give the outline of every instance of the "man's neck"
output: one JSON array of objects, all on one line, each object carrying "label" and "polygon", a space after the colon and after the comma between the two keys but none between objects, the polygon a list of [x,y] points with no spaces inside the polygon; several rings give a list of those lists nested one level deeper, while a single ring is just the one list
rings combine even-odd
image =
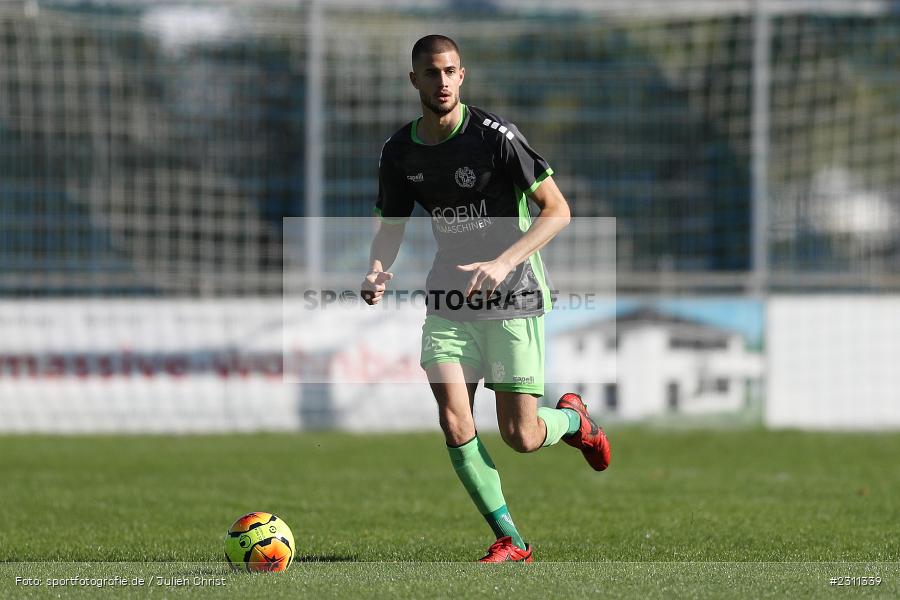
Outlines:
[{"label": "man's neck", "polygon": [[432,145],[440,143],[449,138],[452,133],[460,123],[462,116],[462,103],[460,102],[449,113],[440,116],[423,106],[423,116],[417,128],[417,135],[422,142],[428,145]]}]

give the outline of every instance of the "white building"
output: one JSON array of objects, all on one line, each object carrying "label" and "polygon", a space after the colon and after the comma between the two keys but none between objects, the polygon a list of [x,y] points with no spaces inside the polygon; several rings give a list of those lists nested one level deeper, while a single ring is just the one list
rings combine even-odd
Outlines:
[{"label": "white building", "polygon": [[607,415],[630,419],[639,419],[674,412],[693,414],[737,411],[746,405],[749,389],[759,389],[763,368],[763,360],[761,354],[747,350],[745,337],[740,333],[644,308],[556,334],[548,341],[549,381],[564,383],[568,389],[578,392],[594,407],[601,403]]}]

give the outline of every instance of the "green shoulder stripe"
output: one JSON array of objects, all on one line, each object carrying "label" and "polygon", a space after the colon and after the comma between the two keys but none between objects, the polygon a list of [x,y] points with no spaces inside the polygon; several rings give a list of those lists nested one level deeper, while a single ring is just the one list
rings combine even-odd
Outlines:
[{"label": "green shoulder stripe", "polygon": [[527,196],[531,194],[540,186],[543,181],[549,177],[554,173],[553,169],[548,167],[546,171],[539,176],[537,178],[533,184],[524,192]]}]

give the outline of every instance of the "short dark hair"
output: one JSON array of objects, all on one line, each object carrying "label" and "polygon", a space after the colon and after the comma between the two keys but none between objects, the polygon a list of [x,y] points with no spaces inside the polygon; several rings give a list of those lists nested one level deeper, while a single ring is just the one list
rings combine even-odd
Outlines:
[{"label": "short dark hair", "polygon": [[438,54],[451,51],[455,51],[461,57],[459,48],[455,41],[446,36],[438,34],[432,34],[421,38],[413,45],[411,56],[411,62],[414,64],[419,56],[425,54],[429,55]]}]

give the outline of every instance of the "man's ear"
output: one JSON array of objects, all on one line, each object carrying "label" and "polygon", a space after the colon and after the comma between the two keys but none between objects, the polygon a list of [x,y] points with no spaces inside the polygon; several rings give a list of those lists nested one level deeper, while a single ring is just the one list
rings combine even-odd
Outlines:
[{"label": "man's ear", "polygon": [[415,72],[411,71],[410,73],[409,71],[409,79],[413,87],[418,90],[417,80]]}]

